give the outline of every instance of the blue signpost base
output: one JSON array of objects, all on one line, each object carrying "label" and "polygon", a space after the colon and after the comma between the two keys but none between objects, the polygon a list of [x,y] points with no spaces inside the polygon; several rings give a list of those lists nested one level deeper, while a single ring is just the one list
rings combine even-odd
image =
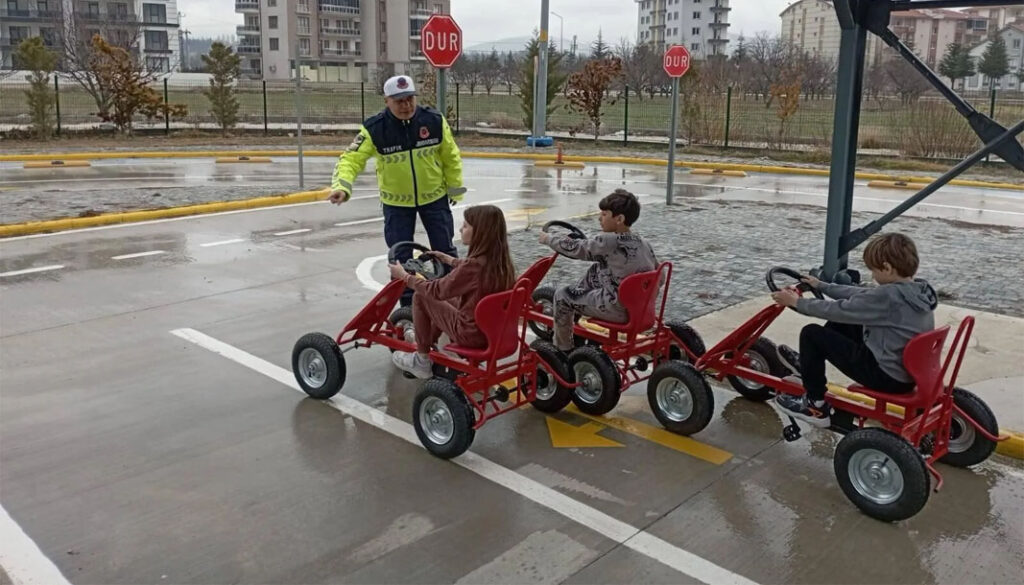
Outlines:
[{"label": "blue signpost base", "polygon": [[531,136],[527,138],[527,145],[535,147],[550,147],[554,145],[554,141],[553,137],[545,136],[539,137]]}]

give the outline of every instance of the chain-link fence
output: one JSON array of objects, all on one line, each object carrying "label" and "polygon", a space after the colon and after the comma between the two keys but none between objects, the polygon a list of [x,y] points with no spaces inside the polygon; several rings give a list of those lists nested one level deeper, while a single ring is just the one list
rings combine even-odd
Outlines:
[{"label": "chain-link fence", "polygon": [[[684,90],[681,95],[679,138],[692,144],[724,147],[734,146],[781,150],[825,150],[830,147],[833,128],[834,98],[799,96],[794,110],[792,101],[781,95],[769,98],[734,91],[697,93]],[[958,157],[977,149],[979,141],[962,117],[940,95],[926,95],[910,102],[887,96],[865,96],[860,123],[860,148],[919,157]],[[600,139],[625,142],[641,140],[667,142],[672,106],[667,92],[641,93],[628,89],[609,93],[598,131]],[[349,83],[302,82],[302,123],[326,130],[351,131],[360,122],[383,107],[383,97],[369,84]],[[454,129],[464,131],[526,133],[530,126],[515,87],[495,86],[489,94],[479,88],[472,92],[453,84],[447,99]],[[294,128],[296,116],[296,87],[292,81],[239,81],[235,87],[239,104],[238,129],[254,131],[288,130]],[[138,123],[168,129],[217,127],[209,102],[203,92],[208,85],[199,81],[168,83],[162,80],[153,87],[172,104],[185,104],[189,114],[181,120],[138,120]],[[96,100],[77,83],[62,79],[55,84],[60,128],[65,131],[98,125]],[[985,92],[965,96],[976,108],[1008,126],[1024,117],[1024,92]],[[0,131],[24,128],[31,123],[23,81],[10,78],[0,83]],[[594,136],[594,124],[561,97],[555,98],[547,130],[583,138]]]}]

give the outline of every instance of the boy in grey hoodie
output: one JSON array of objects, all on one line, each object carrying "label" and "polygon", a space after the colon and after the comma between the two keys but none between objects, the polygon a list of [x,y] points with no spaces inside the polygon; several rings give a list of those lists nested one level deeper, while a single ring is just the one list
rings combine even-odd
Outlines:
[{"label": "boy in grey hoodie", "polygon": [[800,334],[799,354],[786,346],[779,346],[779,356],[802,380],[807,394],[797,397],[780,393],[775,400],[785,411],[816,426],[827,428],[830,424],[829,408],[824,399],[826,391],[825,362],[829,361],[855,382],[874,390],[898,394],[912,392],[916,385],[903,366],[903,349],[913,337],[934,328],[933,312],[937,304],[937,294],[925,280],[913,278],[918,269],[919,259],[914,242],[904,234],[890,233],[875,238],[865,248],[863,258],[879,287],[869,288],[824,283],[807,275],[801,280],[835,300],[803,298],[791,290],[782,290],[771,295],[777,304],[793,308],[803,314],[828,320],[825,325],[811,324],[804,327]]},{"label": "boy in grey hoodie", "polygon": [[557,288],[554,298],[554,345],[564,353],[573,349],[573,326],[576,315],[584,315],[612,322],[626,323],[630,317],[618,298],[619,286],[625,278],[635,273],[653,271],[659,264],[649,243],[631,232],[630,228],[640,215],[640,205],[635,195],[623,189],[617,189],[599,202],[601,233],[587,239],[577,239],[570,236],[553,236],[541,231],[539,242],[568,257],[593,262],[585,275],[576,285]]}]

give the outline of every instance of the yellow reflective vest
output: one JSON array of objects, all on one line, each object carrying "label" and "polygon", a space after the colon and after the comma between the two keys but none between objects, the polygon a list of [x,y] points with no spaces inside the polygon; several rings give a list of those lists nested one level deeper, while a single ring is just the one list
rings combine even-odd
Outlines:
[{"label": "yellow reflective vest", "polygon": [[447,122],[439,112],[429,107],[417,107],[412,119],[404,121],[397,118],[387,109],[365,121],[355,139],[339,159],[332,178],[332,190],[341,190],[351,196],[353,183],[371,157],[375,157],[380,199],[384,204],[402,207],[415,207],[431,203],[445,197],[461,202],[466,190],[463,186],[461,156]]}]

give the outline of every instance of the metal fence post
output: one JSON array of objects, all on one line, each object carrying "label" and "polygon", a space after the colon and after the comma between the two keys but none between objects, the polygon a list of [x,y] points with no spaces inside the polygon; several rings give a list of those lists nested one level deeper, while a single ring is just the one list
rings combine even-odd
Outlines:
[{"label": "metal fence post", "polygon": [[361,120],[366,120],[365,103],[365,82],[360,82],[360,92],[361,114]]},{"label": "metal fence post", "polygon": [[264,134],[267,135],[268,133],[268,116],[267,93],[267,85],[266,80],[262,80],[263,113],[264,130]]},{"label": "metal fence post", "polygon": [[460,95],[460,86],[457,82],[455,85],[455,103],[456,101],[455,110],[455,133],[457,136],[460,132],[460,120],[461,116]]},{"label": "metal fence post", "polygon": [[165,135],[169,135],[169,102],[168,83],[168,79],[165,77],[163,80],[164,97],[165,131]]},{"label": "metal fence post", "polygon": [[623,140],[623,145],[628,145],[629,102],[629,86],[627,85],[625,86],[624,105],[624,117]]},{"label": "metal fence post", "polygon": [[60,101],[59,84],[58,80],[59,76],[55,74],[54,79],[55,102],[56,112],[56,134],[59,136],[61,133],[61,122]]},{"label": "metal fence post", "polygon": [[727,88],[726,116],[725,121],[724,146],[727,149],[729,145],[731,117],[732,85]]},{"label": "metal fence post", "polygon": [[[993,82],[993,87],[991,88],[990,101],[990,119],[995,120],[996,89]],[[986,155],[985,160],[987,164],[990,160],[990,155]]]}]

